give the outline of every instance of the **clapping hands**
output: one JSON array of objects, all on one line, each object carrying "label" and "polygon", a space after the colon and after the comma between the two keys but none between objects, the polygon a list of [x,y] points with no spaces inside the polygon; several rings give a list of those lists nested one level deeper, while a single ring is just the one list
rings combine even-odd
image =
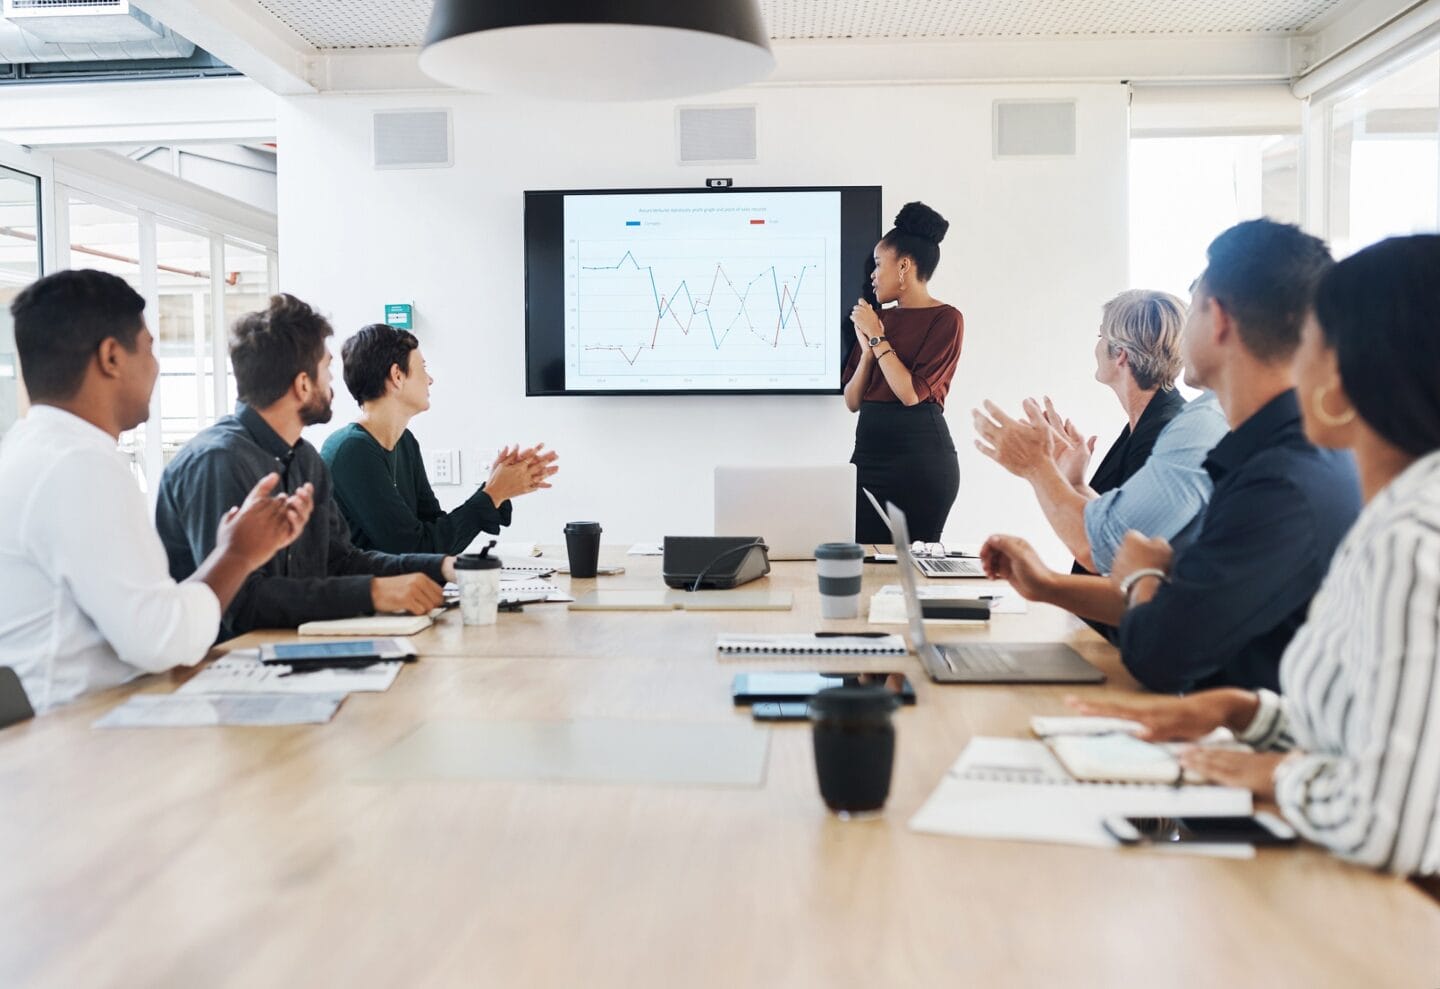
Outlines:
[{"label": "clapping hands", "polygon": [[552,450],[546,450],[544,442],[525,449],[508,445],[498,452],[485,487],[495,505],[515,497],[551,487],[548,479],[558,472],[558,454]]},{"label": "clapping hands", "polygon": [[1096,443],[1096,436],[1087,438],[1068,420],[1060,416],[1048,396],[1043,407],[1034,399],[1026,399],[1023,404],[1024,418],[1011,418],[992,402],[984,401],[984,411],[971,410],[978,438],[976,448],[1016,476],[1029,480],[1048,465],[1054,465],[1071,486],[1078,488],[1084,484],[1084,476]]}]

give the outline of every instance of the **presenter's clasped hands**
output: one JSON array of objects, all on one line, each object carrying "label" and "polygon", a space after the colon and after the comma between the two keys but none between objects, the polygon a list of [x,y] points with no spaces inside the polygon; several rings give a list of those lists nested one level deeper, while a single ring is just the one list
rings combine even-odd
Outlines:
[{"label": "presenter's clasped hands", "polygon": [[884,338],[884,328],[878,313],[866,300],[860,299],[853,308],[850,316],[858,341],[862,347],[862,357],[870,352],[870,340],[877,337]]}]

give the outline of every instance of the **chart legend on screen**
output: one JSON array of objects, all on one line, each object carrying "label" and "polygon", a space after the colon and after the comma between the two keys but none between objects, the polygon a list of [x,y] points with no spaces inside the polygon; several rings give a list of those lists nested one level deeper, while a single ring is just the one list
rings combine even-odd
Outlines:
[{"label": "chart legend on screen", "polygon": [[576,390],[834,390],[838,384],[838,303],[834,274],[839,268],[840,206],[838,193],[825,191],[744,195],[608,195],[565,197],[566,289],[566,386]]}]

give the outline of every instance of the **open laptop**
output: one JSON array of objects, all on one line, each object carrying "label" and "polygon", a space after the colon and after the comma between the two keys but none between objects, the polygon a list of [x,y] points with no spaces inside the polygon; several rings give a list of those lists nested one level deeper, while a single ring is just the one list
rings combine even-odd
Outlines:
[{"label": "open laptop", "polygon": [[716,467],[714,471],[714,534],[718,536],[764,536],[772,560],[812,560],[817,544],[854,541],[856,469],[852,464],[832,466],[804,467]]},{"label": "open laptop", "polygon": [[915,577],[908,563],[911,559],[908,527],[903,511],[889,503],[887,521],[894,539],[899,573],[913,648],[927,674],[938,683],[1096,683],[1104,681],[1105,675],[1068,646],[1057,643],[983,643],[943,644],[928,642]]},{"label": "open laptop", "polygon": [[[914,566],[925,576],[939,578],[984,578],[985,574],[978,560],[973,558],[937,557],[921,557],[910,554],[910,558]],[[866,488],[860,488],[887,527],[891,524],[887,514],[871,491]]]}]

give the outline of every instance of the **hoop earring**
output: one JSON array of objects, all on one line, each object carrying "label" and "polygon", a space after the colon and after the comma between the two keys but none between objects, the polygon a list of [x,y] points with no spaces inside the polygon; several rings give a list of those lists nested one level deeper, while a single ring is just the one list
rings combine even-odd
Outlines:
[{"label": "hoop earring", "polygon": [[1356,417],[1356,413],[1353,407],[1347,408],[1344,413],[1337,415],[1332,414],[1325,408],[1325,401],[1331,389],[1332,385],[1324,385],[1316,388],[1313,397],[1313,401],[1316,416],[1323,425],[1333,428],[1342,427],[1351,423]]}]

